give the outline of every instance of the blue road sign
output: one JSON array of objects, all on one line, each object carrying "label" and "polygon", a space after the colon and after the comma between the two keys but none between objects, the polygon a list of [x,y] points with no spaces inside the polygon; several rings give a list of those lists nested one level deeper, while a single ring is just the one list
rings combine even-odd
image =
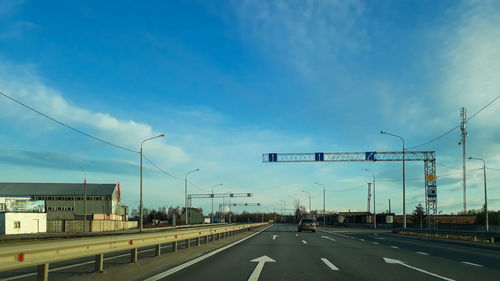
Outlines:
[{"label": "blue road sign", "polygon": [[315,153],[315,161],[324,161],[324,153]]},{"label": "blue road sign", "polygon": [[269,153],[268,156],[268,161],[271,162],[277,162],[277,153]]},{"label": "blue road sign", "polygon": [[375,152],[365,152],[365,160],[370,161],[375,161]]}]

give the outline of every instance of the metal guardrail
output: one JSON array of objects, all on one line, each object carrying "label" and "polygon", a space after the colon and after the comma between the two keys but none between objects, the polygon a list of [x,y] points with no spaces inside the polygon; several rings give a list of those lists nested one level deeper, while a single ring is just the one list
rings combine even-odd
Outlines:
[{"label": "metal guardrail", "polygon": [[62,241],[43,241],[26,245],[17,245],[2,247],[0,249],[0,272],[34,266],[38,266],[38,280],[48,280],[49,263],[52,263],[92,256],[95,256],[95,271],[102,272],[103,266],[104,254],[129,250],[131,251],[131,262],[137,262],[138,248],[151,246],[155,246],[155,255],[159,257],[162,244],[173,243],[173,251],[177,251],[177,245],[179,241],[186,241],[189,248],[192,239],[196,239],[196,243],[199,247],[202,239],[207,244],[209,236],[218,239],[246,230],[257,227],[268,225],[268,223],[256,223],[242,225],[224,226],[213,228],[190,229],[168,232],[144,233],[99,237],[73,239]]},{"label": "metal guardrail", "polygon": [[471,231],[463,230],[459,231],[455,230],[438,230],[416,229],[407,228],[405,229],[400,228],[398,229],[393,229],[392,232],[405,235],[411,235],[421,237],[442,238],[449,239],[453,239],[475,241],[488,240],[489,243],[495,243],[495,239],[500,242],[500,232]]}]

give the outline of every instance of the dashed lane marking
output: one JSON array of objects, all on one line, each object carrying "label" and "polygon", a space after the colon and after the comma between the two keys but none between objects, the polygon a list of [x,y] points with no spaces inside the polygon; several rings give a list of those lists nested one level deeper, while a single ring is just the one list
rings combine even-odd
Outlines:
[{"label": "dashed lane marking", "polygon": [[307,244],[309,244],[304,240],[302,240],[302,243]]},{"label": "dashed lane marking", "polygon": [[415,252],[422,255],[429,255],[429,253],[421,252]]},{"label": "dashed lane marking", "polygon": [[339,269],[328,260],[325,258],[321,258],[321,259],[331,270],[338,271]]},{"label": "dashed lane marking", "polygon": [[468,262],[462,261],[461,263],[474,266],[478,267],[482,267],[484,266],[479,264]]},{"label": "dashed lane marking", "polygon": [[391,246],[391,248],[398,249],[400,248],[396,246]]}]

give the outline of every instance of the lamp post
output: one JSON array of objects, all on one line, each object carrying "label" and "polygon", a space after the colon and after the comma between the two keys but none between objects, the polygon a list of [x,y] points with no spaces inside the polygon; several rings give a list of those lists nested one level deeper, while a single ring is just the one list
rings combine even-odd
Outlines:
[{"label": "lamp post", "polygon": [[381,134],[386,134],[395,137],[399,138],[402,142],[402,147],[403,165],[402,163],[403,169],[403,228],[406,229],[406,218],[405,199],[405,144],[404,140],[401,136],[389,133],[384,131],[380,131]]},{"label": "lamp post", "polygon": [[489,232],[488,213],[487,196],[487,192],[486,173],[486,167],[484,159],[479,158],[469,157],[470,160],[479,160],[483,162],[483,174],[484,178],[483,179],[484,183],[484,187],[485,203],[484,202],[485,208],[485,226],[486,232]]},{"label": "lamp post", "polygon": [[86,175],[85,171],[81,165],[80,168],[84,175],[83,193],[83,204],[84,224],[83,231],[86,232],[87,232],[87,225],[86,208]]},{"label": "lamp post", "polygon": [[188,215],[188,198],[187,176],[192,173],[199,171],[199,169],[196,169],[186,173],[185,176],[185,223],[186,225],[189,224]]},{"label": "lamp post", "polygon": [[220,183],[222,184],[219,184],[212,186],[212,195],[211,193],[212,201],[212,206],[211,217],[211,221],[209,222],[213,223],[213,208],[214,192],[214,188],[218,186],[222,186],[224,184]]},{"label": "lamp post", "polygon": [[166,134],[160,134],[160,135],[146,139],[141,142],[140,153],[140,232],[144,231],[143,230],[143,179],[143,152],[143,144],[147,141],[157,138],[166,136],[164,135]]},{"label": "lamp post", "polygon": [[325,199],[326,187],[322,184],[318,182],[314,182],[314,184],[321,185],[323,188],[323,225],[326,225],[326,214]]},{"label": "lamp post", "polygon": [[293,199],[294,203],[293,211],[294,219],[294,223],[296,223],[297,219],[297,210],[300,206],[301,205],[296,203],[299,201],[293,197],[289,195],[287,196],[292,199]]},{"label": "lamp post", "polygon": [[376,201],[375,183],[375,174],[366,168],[365,167],[365,171],[372,174],[373,178],[372,177],[373,183],[373,199],[374,217],[374,229],[376,229]]},{"label": "lamp post", "polygon": [[309,197],[309,212],[311,215],[311,193],[307,191],[302,190],[302,192],[307,193],[308,193]]}]

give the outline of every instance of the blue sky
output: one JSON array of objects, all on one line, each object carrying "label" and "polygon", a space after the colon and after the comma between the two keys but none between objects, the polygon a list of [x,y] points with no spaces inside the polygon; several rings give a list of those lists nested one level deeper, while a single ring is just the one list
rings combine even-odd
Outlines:
[{"label": "blue sky", "polygon": [[[91,134],[127,148],[139,150],[141,140],[165,132],[167,137],[145,143],[144,153],[164,170],[181,179],[187,171],[199,168],[200,172],[190,175],[190,193],[205,193],[220,182],[219,192],[254,192],[255,198],[233,202],[260,202],[264,206],[253,210],[278,210],[283,199],[290,208],[295,197],[307,206],[307,196],[302,190],[312,191],[312,209],[322,208],[322,189],[312,182],[319,181],[333,191],[364,185],[372,178],[364,169],[371,169],[377,176],[377,209],[385,212],[390,197],[393,211],[402,212],[400,163],[287,163],[271,165],[261,163],[261,152],[300,152],[393,151],[400,149],[400,140],[378,134],[382,129],[405,137],[408,148],[427,141],[459,124],[460,107],[465,106],[471,115],[500,94],[500,22],[498,1],[153,1],[139,4],[134,1],[37,2],[0,0],[0,90],[5,93],[61,121]],[[132,208],[138,205],[139,177],[139,158],[136,154],[114,148],[85,137],[31,112],[2,97],[0,101],[0,164],[2,181],[37,182],[78,182],[82,180],[81,165],[85,168],[89,182],[121,182],[124,201]],[[456,130],[442,138],[418,149],[436,151],[438,166],[438,210],[457,213],[462,207],[461,159],[460,132]],[[468,155],[484,158],[490,168],[500,168],[499,100],[468,122]],[[145,207],[184,205],[184,183],[146,164],[144,173]],[[327,210],[366,210],[366,187],[349,191],[327,193]],[[407,178],[423,178],[407,181],[407,209],[424,202],[423,163],[408,163]],[[483,201],[481,163],[468,160],[468,208],[480,208]],[[489,208],[500,209],[500,170],[488,169]],[[193,203],[207,211],[211,202],[200,200]]]}]

